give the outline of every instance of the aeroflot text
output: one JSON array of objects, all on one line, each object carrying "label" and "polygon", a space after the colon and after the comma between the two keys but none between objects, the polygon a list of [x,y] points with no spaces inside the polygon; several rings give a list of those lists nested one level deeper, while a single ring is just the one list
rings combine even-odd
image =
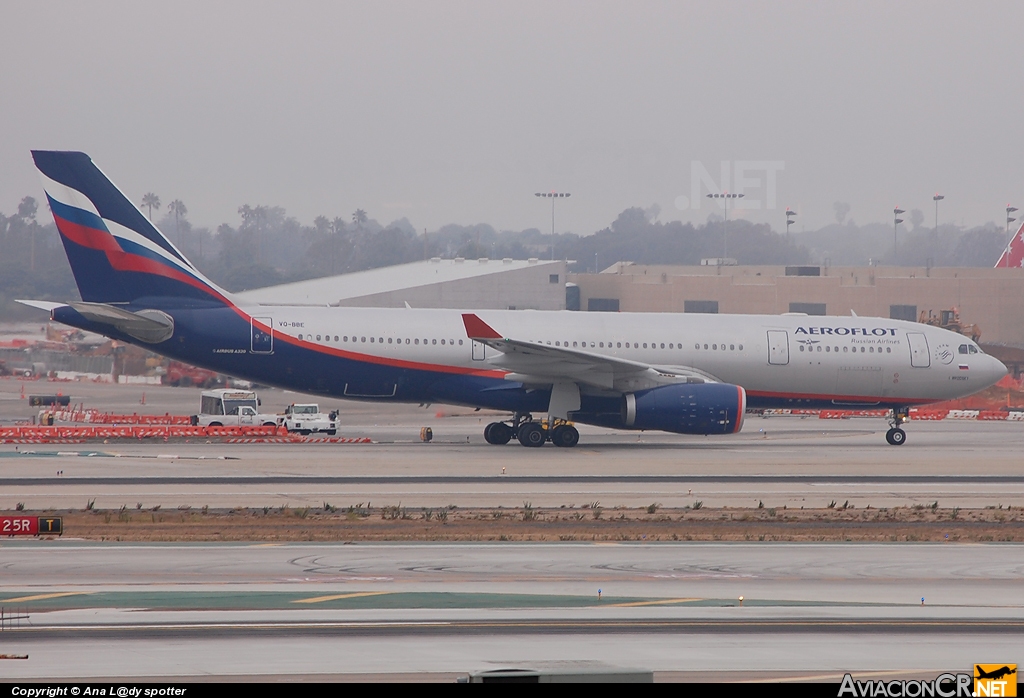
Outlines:
[{"label": "aeroflot text", "polygon": [[824,335],[858,335],[867,336],[871,335],[876,336],[896,336],[896,329],[894,328],[856,328],[839,327],[835,328],[827,327],[799,327],[795,330],[795,334]]},{"label": "aeroflot text", "polygon": [[945,673],[930,681],[915,680],[871,681],[855,681],[849,673],[844,675],[837,697],[850,696],[857,698],[873,698],[877,697],[900,698],[971,698],[973,677],[969,674],[959,674]]}]

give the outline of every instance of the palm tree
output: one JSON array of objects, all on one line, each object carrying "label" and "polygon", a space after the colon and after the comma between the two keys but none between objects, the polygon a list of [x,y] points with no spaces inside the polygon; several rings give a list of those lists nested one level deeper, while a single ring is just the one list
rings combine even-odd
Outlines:
[{"label": "palm tree", "polygon": [[179,218],[187,216],[187,208],[181,200],[177,199],[168,204],[168,211],[174,215],[176,226],[176,232],[178,240],[178,246],[181,247],[180,223]]},{"label": "palm tree", "polygon": [[362,209],[357,209],[352,215],[352,220],[361,231],[362,227],[362,224],[366,222],[368,219],[366,212]]},{"label": "palm tree", "polygon": [[155,193],[149,192],[144,195],[142,199],[142,206],[149,208],[149,220],[152,221],[152,212],[154,208],[159,210],[161,203],[160,198]]}]

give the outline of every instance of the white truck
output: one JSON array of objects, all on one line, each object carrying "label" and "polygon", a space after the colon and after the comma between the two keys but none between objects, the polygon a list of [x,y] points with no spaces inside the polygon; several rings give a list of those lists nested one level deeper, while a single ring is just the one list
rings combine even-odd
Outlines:
[{"label": "white truck", "polygon": [[201,393],[201,405],[199,414],[191,416],[191,423],[195,426],[278,426],[277,415],[259,413],[260,401],[255,391],[231,389],[206,390]]},{"label": "white truck", "polygon": [[318,404],[292,404],[286,408],[284,414],[278,417],[278,426],[284,426],[290,432],[295,432],[305,435],[313,433],[325,433],[332,436],[337,433],[337,411],[326,414],[321,413]]}]

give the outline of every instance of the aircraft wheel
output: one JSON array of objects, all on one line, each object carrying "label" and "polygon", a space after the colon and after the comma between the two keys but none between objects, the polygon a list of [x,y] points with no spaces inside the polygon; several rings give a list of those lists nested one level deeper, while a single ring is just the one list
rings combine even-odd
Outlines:
[{"label": "aircraft wheel", "polygon": [[337,432],[336,429],[330,429],[325,432],[330,436],[335,436]]},{"label": "aircraft wheel", "polygon": [[553,430],[551,438],[552,442],[558,447],[569,448],[576,446],[579,441],[579,433],[577,429],[570,425],[560,425]]},{"label": "aircraft wheel", "polygon": [[523,446],[532,447],[539,447],[543,446],[547,439],[547,434],[541,425],[535,422],[528,422],[519,426],[517,437],[519,441]]},{"label": "aircraft wheel", "polygon": [[886,434],[886,440],[891,445],[902,445],[906,439],[906,434],[903,429],[893,427]]},{"label": "aircraft wheel", "polygon": [[501,422],[490,424],[490,443],[497,445],[505,445],[512,439],[512,428]]}]

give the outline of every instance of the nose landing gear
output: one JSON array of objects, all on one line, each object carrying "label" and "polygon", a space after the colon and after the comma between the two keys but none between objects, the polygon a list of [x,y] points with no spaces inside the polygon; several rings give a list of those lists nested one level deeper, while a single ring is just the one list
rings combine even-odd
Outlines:
[{"label": "nose landing gear", "polygon": [[906,433],[900,426],[909,419],[909,412],[908,408],[894,408],[889,419],[890,428],[886,434],[886,441],[891,445],[899,446],[905,443],[906,439]]}]

